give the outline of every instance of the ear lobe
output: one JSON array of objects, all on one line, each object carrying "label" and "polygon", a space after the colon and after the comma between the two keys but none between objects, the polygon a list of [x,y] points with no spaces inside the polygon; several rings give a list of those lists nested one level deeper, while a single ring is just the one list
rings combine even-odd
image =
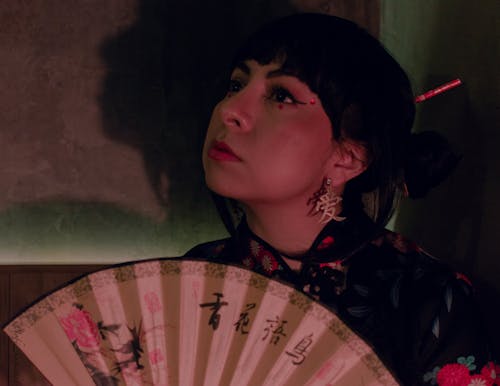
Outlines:
[{"label": "ear lobe", "polygon": [[332,155],[330,170],[328,176],[330,176],[334,185],[343,185],[350,180],[356,177],[365,171],[369,165],[369,158],[368,151],[364,145],[358,142],[346,139],[341,139],[337,144],[337,148]]}]

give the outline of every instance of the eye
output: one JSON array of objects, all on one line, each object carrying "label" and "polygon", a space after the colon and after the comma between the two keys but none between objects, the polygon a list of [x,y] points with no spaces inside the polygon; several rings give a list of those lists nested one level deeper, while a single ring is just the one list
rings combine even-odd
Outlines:
[{"label": "eye", "polygon": [[269,98],[270,99],[276,102],[280,103],[294,105],[299,104],[303,104],[305,103],[299,101],[294,97],[292,93],[285,88],[281,86],[276,86],[271,89],[271,92]]},{"label": "eye", "polygon": [[269,98],[270,99],[280,103],[287,104],[295,104],[298,102],[297,101],[291,93],[286,89],[280,86],[276,86],[272,88]]},{"label": "eye", "polygon": [[243,85],[241,81],[237,79],[231,79],[229,82],[227,90],[227,96],[229,96],[240,91],[243,87]]}]

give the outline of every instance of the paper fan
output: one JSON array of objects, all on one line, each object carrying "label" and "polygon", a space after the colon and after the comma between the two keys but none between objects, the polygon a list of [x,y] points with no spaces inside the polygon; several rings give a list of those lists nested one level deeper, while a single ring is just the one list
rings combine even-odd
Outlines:
[{"label": "paper fan", "polygon": [[53,385],[179,385],[183,386],[312,385],[398,385],[395,380],[370,347],[329,310],[289,286],[241,268],[202,261],[158,259],[119,265],[87,275],[44,297],[8,324],[4,330]]}]

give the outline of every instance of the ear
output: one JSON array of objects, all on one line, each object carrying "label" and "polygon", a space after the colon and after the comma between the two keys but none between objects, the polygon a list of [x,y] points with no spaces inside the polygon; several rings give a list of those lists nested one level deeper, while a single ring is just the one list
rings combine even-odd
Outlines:
[{"label": "ear", "polygon": [[335,148],[329,160],[327,174],[332,180],[332,186],[339,186],[344,185],[350,180],[356,177],[365,171],[369,165],[369,156],[367,148],[364,144],[348,139],[341,139],[334,144]]}]

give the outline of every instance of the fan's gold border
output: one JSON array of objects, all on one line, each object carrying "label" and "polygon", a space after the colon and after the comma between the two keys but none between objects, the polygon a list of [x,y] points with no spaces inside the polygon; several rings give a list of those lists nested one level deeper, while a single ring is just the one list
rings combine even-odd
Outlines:
[{"label": "fan's gold border", "polygon": [[42,318],[53,312],[61,306],[100,288],[113,284],[122,283],[139,278],[146,278],[155,276],[159,273],[163,276],[194,275],[210,278],[219,278],[243,284],[255,289],[267,292],[274,296],[287,301],[305,315],[306,313],[322,323],[360,357],[366,366],[372,370],[381,384],[394,385],[394,380],[371,347],[353,332],[342,320],[326,307],[314,301],[304,294],[295,290],[291,291],[290,285],[273,280],[246,269],[212,262],[164,258],[151,260],[126,263],[88,274],[45,297],[30,307],[7,325],[4,330],[17,345],[23,346],[22,335]]}]

